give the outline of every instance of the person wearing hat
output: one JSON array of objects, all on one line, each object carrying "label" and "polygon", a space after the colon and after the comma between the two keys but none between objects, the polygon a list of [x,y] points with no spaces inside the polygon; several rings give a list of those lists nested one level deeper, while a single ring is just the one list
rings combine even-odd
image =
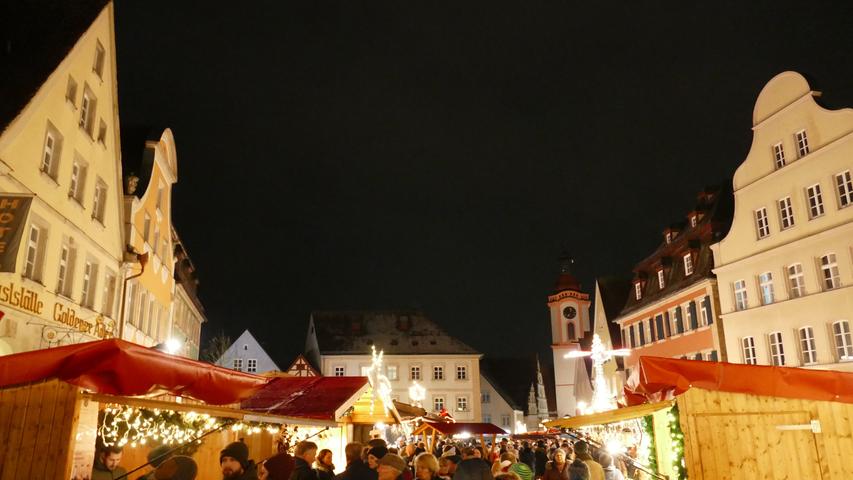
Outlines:
[{"label": "person wearing hat", "polygon": [[268,458],[258,464],[258,480],[288,480],[295,467],[295,460],[291,455],[286,452],[282,452]]},{"label": "person wearing hat", "polygon": [[379,462],[384,456],[388,454],[388,449],[384,446],[374,446],[369,449],[367,457],[368,462],[368,466],[372,469],[376,470],[379,466]]},{"label": "person wearing hat", "polygon": [[508,472],[515,473],[522,480],[534,480],[534,473],[532,469],[525,463],[521,462],[516,462],[510,466]]},{"label": "person wearing hat", "polygon": [[403,478],[403,473],[406,469],[406,464],[402,457],[395,454],[386,454],[379,460],[379,464],[377,469],[378,473],[378,480],[395,480]]},{"label": "person wearing hat", "polygon": [[158,467],[153,473],[151,477],[154,480],[193,480],[197,477],[198,469],[197,464],[192,458],[185,456],[173,456],[159,463]]},{"label": "person wearing hat", "polygon": [[253,461],[249,460],[249,453],[248,446],[240,441],[236,441],[226,446],[220,453],[220,465],[224,480],[253,480],[257,479],[257,474],[256,467]]}]

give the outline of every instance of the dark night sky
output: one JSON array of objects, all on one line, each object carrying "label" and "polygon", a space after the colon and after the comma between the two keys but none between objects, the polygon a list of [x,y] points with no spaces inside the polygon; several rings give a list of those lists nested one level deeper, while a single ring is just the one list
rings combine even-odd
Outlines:
[{"label": "dark night sky", "polygon": [[697,7],[689,3],[612,2],[384,2],[328,1],[213,3],[119,0],[116,9],[120,107],[123,125],[171,126],[176,136],[180,179],[175,191],[174,220],[201,274],[200,292],[210,321],[205,335],[223,329],[234,337],[248,326],[284,366],[302,349],[310,310],[419,307],[454,334],[489,355],[546,349],[550,338],[545,301],[556,277],[556,260],[565,244],[577,259],[576,272],[589,291],[595,276],[624,272],[654,249],[666,224],[684,217],[697,190],[731,176],[749,150],[752,105],[762,86],[777,73],[791,69],[808,74],[828,106],[853,105],[852,7],[802,2],[731,2]]}]

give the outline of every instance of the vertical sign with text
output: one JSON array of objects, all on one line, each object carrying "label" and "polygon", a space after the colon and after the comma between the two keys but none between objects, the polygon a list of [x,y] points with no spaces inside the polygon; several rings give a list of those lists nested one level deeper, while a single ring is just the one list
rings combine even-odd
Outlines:
[{"label": "vertical sign with text", "polygon": [[14,272],[16,266],[17,256],[25,223],[32,201],[32,196],[6,195],[0,195],[0,272]]}]

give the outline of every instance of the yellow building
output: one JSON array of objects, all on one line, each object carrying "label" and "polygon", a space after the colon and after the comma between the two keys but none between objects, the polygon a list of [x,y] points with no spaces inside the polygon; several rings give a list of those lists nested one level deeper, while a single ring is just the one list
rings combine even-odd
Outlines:
[{"label": "yellow building", "polygon": [[784,72],[773,78],[760,93],[754,107],[752,148],[734,176],[735,211],[732,227],[726,237],[712,247],[720,293],[720,304],[729,362],[853,370],[853,342],[850,337],[853,314],[853,158],[853,109],[827,110],[815,102],[820,92],[814,92],[802,76],[794,72]]},{"label": "yellow building", "polygon": [[[0,251],[0,355],[108,337],[115,331],[121,270],[123,255],[120,172],[117,161],[119,144],[113,4],[56,6],[70,11],[56,35],[28,35],[22,29],[26,22],[17,22],[8,38],[6,58],[16,74],[2,86],[3,97],[0,112],[0,215]],[[21,11],[38,7],[22,5]]]}]

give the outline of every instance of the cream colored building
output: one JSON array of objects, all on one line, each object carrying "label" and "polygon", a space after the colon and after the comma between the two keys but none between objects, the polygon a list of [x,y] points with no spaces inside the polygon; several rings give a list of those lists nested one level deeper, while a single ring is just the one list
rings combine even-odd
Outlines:
[{"label": "cream colored building", "polygon": [[[21,94],[21,98],[2,98],[7,105],[18,102],[22,105],[13,116],[0,119],[0,195],[17,194],[32,198],[32,203],[20,226],[20,242],[3,248],[18,246],[17,258],[10,259],[9,271],[0,273],[0,355],[108,337],[115,333],[123,255],[120,170],[117,161],[119,144],[113,4],[108,2],[102,10],[91,12],[93,22],[87,25],[70,19],[64,27],[70,30],[51,39],[66,38],[68,51],[42,77],[32,72],[50,58],[32,58],[33,71],[18,70],[15,77],[34,81],[33,91]],[[22,54],[13,50],[29,46],[10,42],[11,56]],[[67,45],[50,45],[53,52]]]},{"label": "cream colored building", "polygon": [[794,72],[784,72],[773,78],[758,95],[753,114],[753,142],[749,154],[734,175],[735,214],[731,229],[726,237],[712,247],[720,292],[720,302],[729,362],[767,364],[853,371],[853,342],[850,334],[853,317],[853,211],[853,109],[827,110],[815,102],[820,94],[811,90],[805,78]]}]

